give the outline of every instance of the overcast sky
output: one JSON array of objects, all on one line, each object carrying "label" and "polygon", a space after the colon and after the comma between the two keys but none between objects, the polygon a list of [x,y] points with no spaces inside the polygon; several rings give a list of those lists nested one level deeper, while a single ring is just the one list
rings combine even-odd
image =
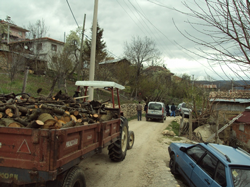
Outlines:
[{"label": "overcast sky", "polygon": [[[133,36],[139,36],[142,38],[146,36],[152,39],[156,43],[156,47],[161,51],[164,62],[167,68],[173,73],[179,76],[185,73],[191,76],[194,75],[194,79],[205,79],[209,74],[214,80],[228,79],[219,67],[214,67],[217,74],[212,71],[208,63],[205,59],[200,59],[182,48],[186,48],[191,51],[195,49],[195,45],[181,35],[174,25],[173,20],[182,32],[186,31],[194,34],[194,30],[186,23],[187,17],[166,7],[177,8],[181,10],[186,10],[180,0],[99,0],[98,9],[98,22],[100,27],[104,29],[103,38],[106,43],[108,51],[117,58],[123,57],[124,41],[129,42]],[[19,26],[28,26],[30,23],[35,24],[38,19],[43,19],[49,30],[47,36],[60,41],[64,41],[64,33],[69,34],[71,30],[75,30],[78,26],[82,26],[83,22],[84,14],[86,14],[86,30],[85,34],[89,37],[91,37],[90,29],[92,25],[94,5],[94,0],[67,0],[52,0],[0,0],[0,19],[5,19],[7,15],[10,16],[12,21]],[[192,0],[186,0],[187,2],[192,4]],[[223,72],[229,72],[225,67]],[[74,15],[71,14],[70,7]],[[198,1],[202,3],[204,1]]]}]

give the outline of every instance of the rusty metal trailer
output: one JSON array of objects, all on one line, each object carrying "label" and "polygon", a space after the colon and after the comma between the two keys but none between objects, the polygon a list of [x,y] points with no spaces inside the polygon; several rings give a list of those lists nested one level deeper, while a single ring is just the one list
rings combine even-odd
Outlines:
[{"label": "rusty metal trailer", "polygon": [[[84,176],[82,170],[77,165],[85,158],[97,153],[101,152],[103,148],[108,146],[110,160],[117,162],[124,160],[129,143],[128,121],[125,117],[121,116],[119,118],[99,123],[91,124],[82,126],[51,130],[45,129],[16,128],[4,127],[0,127],[0,183],[20,185],[35,184],[44,184],[55,187],[63,186],[67,187],[80,186],[86,186]],[[117,89],[117,96],[118,94],[118,88],[123,89],[119,84],[108,84],[108,86],[112,92],[112,99],[113,97],[113,88]],[[81,81],[77,86],[82,86],[86,87],[92,85],[87,81]],[[113,108],[108,110],[114,110],[120,113],[120,102],[119,104],[119,108]],[[85,82],[88,82],[89,85],[85,86]],[[101,81],[103,87],[105,82]]]}]

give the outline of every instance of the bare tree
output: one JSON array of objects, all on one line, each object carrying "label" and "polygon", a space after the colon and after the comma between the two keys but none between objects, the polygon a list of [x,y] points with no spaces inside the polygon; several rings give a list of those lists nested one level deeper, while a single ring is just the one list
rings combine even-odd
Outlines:
[{"label": "bare tree", "polygon": [[159,59],[160,53],[156,47],[154,41],[153,41],[147,37],[146,37],[143,39],[138,36],[137,37],[133,37],[130,43],[126,42],[125,41],[124,52],[125,56],[135,67],[135,73],[134,77],[135,83],[134,85],[135,89],[135,94],[137,97],[137,90],[139,86],[140,81],[140,77],[142,73],[143,69],[143,63],[144,65],[150,63],[151,63],[152,60],[156,60]]},{"label": "bare tree", "polygon": [[68,53],[64,50],[61,54],[53,55],[52,59],[53,59],[51,66],[51,67],[53,70],[54,71],[52,85],[50,91],[49,96],[51,96],[54,90],[54,88],[57,82],[62,81],[63,83],[65,93],[68,94],[66,82],[67,77],[69,76],[72,71],[72,70],[74,67],[74,65],[72,59],[70,58],[70,54]]},{"label": "bare tree", "polygon": [[45,24],[45,22],[42,18],[42,20],[37,20],[35,24],[31,24],[30,22],[27,28],[30,31],[25,36],[33,41],[32,43],[33,47],[32,46],[33,52],[35,63],[35,71],[38,71],[38,63],[40,54],[40,50],[42,46],[41,42],[41,38],[45,37],[48,31],[48,29]]},{"label": "bare tree", "polygon": [[202,1],[193,0],[193,3],[182,2],[189,11],[182,11],[175,9],[191,19],[187,21],[195,31],[193,32],[180,30],[176,24],[176,27],[185,37],[199,46],[196,51],[189,51],[203,58],[207,59],[212,66],[219,65],[226,75],[230,78],[227,71],[226,73],[222,67],[222,66],[226,65],[231,71],[234,74],[239,78],[243,79],[244,76],[249,78],[248,74],[250,61],[249,56],[250,43],[249,39],[250,27],[249,28],[250,20],[250,2],[241,0],[210,0]]}]

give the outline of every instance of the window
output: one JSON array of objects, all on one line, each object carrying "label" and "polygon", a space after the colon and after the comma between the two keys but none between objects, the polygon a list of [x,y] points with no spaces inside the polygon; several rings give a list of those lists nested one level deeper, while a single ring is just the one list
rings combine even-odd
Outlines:
[{"label": "window", "polygon": [[20,31],[18,32],[19,36],[23,37],[22,36],[22,32]]},{"label": "window", "polygon": [[161,104],[153,103],[149,105],[149,109],[154,110],[162,110],[162,105]]},{"label": "window", "polygon": [[231,168],[231,172],[233,180],[234,186],[237,187],[249,187],[250,185],[250,180],[249,176],[250,174],[250,170],[249,168],[245,168],[244,167],[240,168]]},{"label": "window", "polygon": [[42,43],[38,43],[37,46],[37,50],[42,50]]},{"label": "window", "polygon": [[220,162],[219,161],[217,168],[217,169],[215,177],[215,181],[220,185],[223,187],[226,187],[227,185],[226,181],[225,166]]},{"label": "window", "polygon": [[206,154],[204,157],[198,164],[212,179],[216,168],[216,167],[218,160],[219,159],[217,159],[211,155],[210,154]]},{"label": "window", "polygon": [[57,51],[57,46],[53,44],[51,44],[51,50],[53,51]]},{"label": "window", "polygon": [[187,150],[187,155],[188,155],[196,162],[204,155],[205,151],[205,149],[204,151],[201,147],[197,146],[193,146],[195,147],[191,147],[191,148]]},{"label": "window", "polygon": [[57,57],[52,57],[52,61],[53,63],[57,63]]},{"label": "window", "polygon": [[239,126],[239,130],[244,132],[244,124],[240,124]]}]

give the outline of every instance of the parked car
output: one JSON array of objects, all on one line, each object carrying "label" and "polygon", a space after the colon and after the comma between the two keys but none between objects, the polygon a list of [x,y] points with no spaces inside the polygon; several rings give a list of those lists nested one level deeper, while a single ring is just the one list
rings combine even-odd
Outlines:
[{"label": "parked car", "polygon": [[166,111],[165,104],[162,102],[149,102],[148,105],[148,107],[146,115],[146,121],[148,121],[150,119],[158,119],[162,121],[164,123],[165,118],[166,120]]},{"label": "parked car", "polygon": [[173,175],[181,174],[187,182],[189,186],[206,187],[206,186],[213,187],[239,187],[250,186],[250,154],[240,148],[235,148],[228,146],[216,144],[204,143],[195,144],[175,143],[171,143],[168,149],[170,157],[169,167]]},{"label": "parked car", "polygon": [[180,116],[182,116],[184,112],[184,117],[190,116],[189,115],[189,113],[192,112],[192,108],[191,110],[188,106],[187,108],[187,104],[184,102],[182,103],[180,103],[177,108],[177,110]]}]

